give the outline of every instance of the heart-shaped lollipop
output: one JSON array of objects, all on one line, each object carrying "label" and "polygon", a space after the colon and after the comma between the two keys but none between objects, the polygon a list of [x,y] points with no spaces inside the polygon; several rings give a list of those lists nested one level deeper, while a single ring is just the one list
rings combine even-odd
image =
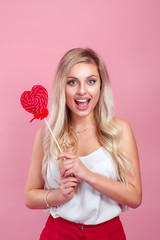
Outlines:
[{"label": "heart-shaped lollipop", "polygon": [[30,113],[34,114],[34,118],[29,122],[31,122],[35,119],[40,119],[40,120],[44,119],[48,128],[50,131],[61,153],[62,151],[51,129],[46,119],[46,118],[48,114],[47,103],[48,105],[48,93],[46,89],[42,86],[40,85],[36,85],[32,87],[31,91],[27,91],[23,92],[20,99],[22,107],[27,111]]},{"label": "heart-shaped lollipop", "polygon": [[41,120],[45,118],[48,114],[47,103],[48,105],[48,93],[46,89],[42,86],[40,85],[36,85],[32,87],[31,91],[24,91],[21,96],[21,103],[23,108],[30,113],[34,114],[34,118],[29,122],[31,122],[35,119],[41,119]]}]

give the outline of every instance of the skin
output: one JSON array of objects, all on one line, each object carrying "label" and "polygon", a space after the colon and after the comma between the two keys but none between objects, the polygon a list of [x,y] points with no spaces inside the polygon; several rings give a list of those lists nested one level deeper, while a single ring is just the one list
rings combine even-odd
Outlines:
[{"label": "skin", "polygon": [[[77,124],[75,125],[80,125],[79,121],[77,120],[80,118],[82,122],[84,118],[88,120],[85,120],[89,122],[93,120],[93,111],[99,99],[100,91],[100,79],[99,74],[97,68],[95,64],[81,63],[74,65],[68,75],[66,88],[65,92],[66,98],[66,103],[69,108],[71,111],[71,115],[72,123]],[[81,109],[80,110],[75,102],[75,100],[86,100],[84,99],[88,99],[90,100],[89,105],[85,110]],[[81,127],[84,128],[84,126]]]},{"label": "skin", "polygon": [[[85,156],[95,151],[101,147],[97,137],[97,133],[94,121],[94,109],[98,101],[100,93],[100,79],[96,65],[89,63],[80,63],[75,65],[74,65],[68,75],[65,91],[66,97],[66,103],[71,111],[71,120],[72,124],[77,131],[80,131],[87,128],[86,132],[81,132],[80,136],[78,149],[76,155],[65,152],[57,156],[57,160],[64,158],[60,170],[61,178],[59,182],[59,188],[51,191],[48,195],[47,200],[51,206],[57,206],[69,201],[74,197],[77,185],[81,181],[85,181],[98,191],[119,203],[124,204],[130,207],[135,208],[141,204],[142,198],[142,191],[140,173],[139,161],[137,147],[131,126],[124,120],[117,118],[116,121],[122,131],[121,149],[128,155],[132,162],[134,173],[134,175],[132,170],[129,174],[127,186],[120,182],[109,179],[99,174],[91,172],[81,161],[78,156]],[[37,133],[33,148],[31,164],[25,191],[25,203],[28,208],[47,208],[44,200],[47,190],[44,190],[44,181],[41,173],[43,156],[42,137],[43,127]],[[77,105],[75,100],[83,101],[88,100],[84,105]]]}]

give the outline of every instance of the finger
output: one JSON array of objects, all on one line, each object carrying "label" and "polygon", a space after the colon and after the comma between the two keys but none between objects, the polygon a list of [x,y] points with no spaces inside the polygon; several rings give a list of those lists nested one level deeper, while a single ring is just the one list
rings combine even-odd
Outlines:
[{"label": "finger", "polygon": [[72,174],[74,174],[73,168],[71,168],[65,171],[63,176],[66,178],[67,178]]},{"label": "finger", "polygon": [[63,153],[62,153],[58,155],[56,160],[58,160],[62,158],[64,158],[64,160],[68,159],[73,158],[76,156],[70,153],[65,152]]},{"label": "finger", "polygon": [[66,161],[64,164],[63,162],[60,168],[60,170],[63,169],[71,167],[73,165],[73,161]]},{"label": "finger", "polygon": [[68,182],[73,182],[78,183],[79,182],[77,178],[75,177],[70,177],[70,176],[66,178],[61,178],[60,182],[59,180],[59,185],[64,184]]},{"label": "finger", "polygon": [[[68,177],[71,176],[73,173],[74,175],[74,169],[73,168],[68,170],[64,173],[64,179],[70,178]],[[75,175],[75,179],[76,178],[78,182],[81,182],[82,179]]]},{"label": "finger", "polygon": [[68,176],[70,177],[64,178],[66,183],[67,182],[69,181],[72,182],[78,182],[77,178],[76,177],[72,177]]},{"label": "finger", "polygon": [[70,159],[66,159],[62,162],[61,167],[66,165],[69,164],[74,163],[75,158],[74,160],[74,158]]},{"label": "finger", "polygon": [[61,183],[60,186],[62,188],[66,188],[73,187],[77,186],[78,182],[78,181],[74,182],[69,182]]},{"label": "finger", "polygon": [[60,169],[60,173],[63,178],[64,174],[67,170],[72,168],[73,166],[73,164],[66,164],[68,165],[63,165]]},{"label": "finger", "polygon": [[77,183],[73,182],[68,182],[64,184],[64,189],[66,189],[72,187],[76,187],[77,185]]},{"label": "finger", "polygon": [[70,188],[65,189],[61,192],[63,192],[63,195],[68,195],[73,192],[75,192],[75,188],[70,187]]},{"label": "finger", "polygon": [[74,162],[74,158],[72,159],[71,159],[63,161],[60,167],[60,171],[63,172],[63,171],[68,169],[72,167],[73,167]]}]

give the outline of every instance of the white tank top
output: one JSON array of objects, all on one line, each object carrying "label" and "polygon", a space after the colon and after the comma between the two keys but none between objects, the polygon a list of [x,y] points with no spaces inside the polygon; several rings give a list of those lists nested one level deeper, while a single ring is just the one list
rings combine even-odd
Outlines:
[{"label": "white tank top", "polygon": [[[73,198],[68,202],[58,207],[53,207],[48,210],[54,218],[61,217],[65,219],[73,222],[85,224],[90,225],[98,224],[109,220],[119,215],[123,211],[127,209],[127,207],[123,205],[120,205],[106,196],[102,194],[85,182],[79,182],[76,192]],[[85,166],[93,172],[98,173],[105,176],[110,179],[116,180],[116,174],[114,165],[113,160],[109,153],[103,148],[105,147],[100,147],[98,150],[88,155],[83,157],[79,157]],[[51,159],[50,164],[50,169],[48,166],[47,174],[47,178],[49,183],[52,188],[57,188],[59,187],[57,183],[60,178],[60,174],[57,165],[53,159]]]}]

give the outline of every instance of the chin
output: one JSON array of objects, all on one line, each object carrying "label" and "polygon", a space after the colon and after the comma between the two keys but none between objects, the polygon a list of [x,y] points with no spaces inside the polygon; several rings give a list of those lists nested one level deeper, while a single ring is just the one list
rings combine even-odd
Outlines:
[{"label": "chin", "polygon": [[89,117],[88,116],[93,114],[93,112],[89,111],[76,111],[72,113],[78,117],[82,117],[81,118],[85,117]]}]

